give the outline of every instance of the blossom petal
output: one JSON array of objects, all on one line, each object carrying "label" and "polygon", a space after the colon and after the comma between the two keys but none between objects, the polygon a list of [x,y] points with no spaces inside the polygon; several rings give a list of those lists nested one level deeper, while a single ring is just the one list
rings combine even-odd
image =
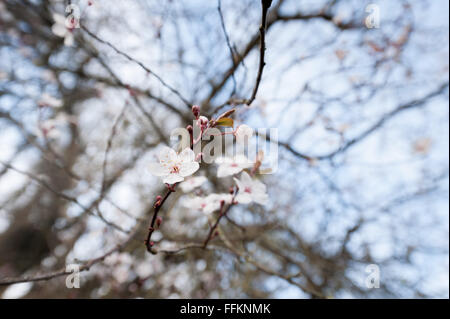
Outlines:
[{"label": "blossom petal", "polygon": [[249,193],[241,192],[236,196],[236,201],[239,203],[244,204],[248,204],[252,202],[252,197]]},{"label": "blossom petal", "polygon": [[215,163],[217,164],[232,163],[233,161],[234,160],[230,157],[225,157],[221,156],[221,157],[216,158]]},{"label": "blossom petal", "polygon": [[60,24],[56,23],[52,25],[51,29],[54,34],[59,37],[65,37],[65,36],[68,31],[66,27],[62,24]]},{"label": "blossom petal", "polygon": [[162,148],[162,149],[160,152],[158,157],[161,163],[175,162],[176,161],[178,157],[176,153],[172,148],[166,146]]},{"label": "blossom petal", "polygon": [[244,169],[245,168],[249,168],[253,166],[254,164],[254,162],[250,161],[245,155],[239,154],[235,156],[234,161],[237,164]]},{"label": "blossom petal", "polygon": [[239,179],[235,178],[234,179],[234,180],[237,186],[240,190],[243,190],[245,188],[243,184]]},{"label": "blossom petal", "polygon": [[182,163],[180,166],[179,173],[182,177],[186,177],[191,175],[196,172],[199,168],[199,163],[197,162],[185,162],[187,163]]},{"label": "blossom petal", "polygon": [[70,32],[68,32],[65,37],[64,42],[65,46],[73,46],[74,44],[74,35]]},{"label": "blossom petal", "polygon": [[267,194],[265,193],[255,193],[253,196],[253,201],[262,205],[266,205],[268,202],[269,198]]},{"label": "blossom petal", "polygon": [[257,180],[253,180],[252,183],[252,189],[254,189],[256,193],[257,192],[262,193],[266,193],[266,189],[267,189],[265,184]]},{"label": "blossom petal", "polygon": [[207,178],[204,176],[199,176],[197,177],[193,177],[187,180],[180,184],[180,189],[181,187],[182,191],[186,193],[191,191],[200,186],[207,181]]},{"label": "blossom petal", "polygon": [[218,167],[217,177],[221,178],[224,177],[233,175],[239,173],[242,169],[238,167],[231,167],[231,166],[227,164],[223,164]]},{"label": "blossom petal", "polygon": [[178,159],[181,160],[182,163],[194,162],[195,160],[195,153],[190,148],[186,148],[178,155]]},{"label": "blossom petal", "polygon": [[163,166],[159,163],[150,163],[148,167],[149,170],[152,175],[161,177],[162,176],[166,176],[170,174],[170,172],[168,168]]},{"label": "blossom petal", "polygon": [[253,181],[249,174],[247,172],[243,171],[241,175],[241,180],[244,185],[249,186],[253,184]]},{"label": "blossom petal", "polygon": [[174,173],[173,173],[164,177],[163,182],[167,184],[174,184],[180,182],[184,180],[184,178],[178,174]]}]

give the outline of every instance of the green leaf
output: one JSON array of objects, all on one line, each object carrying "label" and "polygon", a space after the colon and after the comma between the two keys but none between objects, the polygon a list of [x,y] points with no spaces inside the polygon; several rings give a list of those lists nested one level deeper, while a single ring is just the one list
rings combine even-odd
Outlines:
[{"label": "green leaf", "polygon": [[216,125],[221,126],[230,127],[234,127],[234,123],[233,119],[229,118],[222,118],[216,121]]}]

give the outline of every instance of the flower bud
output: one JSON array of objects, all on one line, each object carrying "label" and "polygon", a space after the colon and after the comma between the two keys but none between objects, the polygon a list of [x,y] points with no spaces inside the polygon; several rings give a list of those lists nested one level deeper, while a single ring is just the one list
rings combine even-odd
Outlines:
[{"label": "flower bud", "polygon": [[209,121],[207,117],[203,116],[200,116],[197,120],[197,125],[203,132],[206,129]]},{"label": "flower bud", "polygon": [[161,205],[162,197],[158,195],[156,198],[155,205],[154,203],[154,208],[155,208]]},{"label": "flower bud", "polygon": [[156,222],[157,227],[159,228],[161,226],[162,222],[162,218],[161,217],[157,217]]},{"label": "flower bud", "polygon": [[200,107],[198,105],[194,105],[193,107],[192,105],[192,109],[193,115],[194,115],[196,119],[198,119],[200,114]]}]

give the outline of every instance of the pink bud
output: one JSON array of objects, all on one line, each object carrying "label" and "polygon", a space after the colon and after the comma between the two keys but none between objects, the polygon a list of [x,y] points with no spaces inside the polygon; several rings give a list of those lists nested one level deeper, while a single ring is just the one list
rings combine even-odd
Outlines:
[{"label": "pink bud", "polygon": [[208,122],[209,121],[207,117],[203,116],[200,116],[199,119],[199,123],[203,125],[206,125]]},{"label": "pink bud", "polygon": [[206,129],[209,121],[207,117],[203,116],[200,116],[197,121],[197,125],[203,132]]},{"label": "pink bud", "polygon": [[194,115],[197,120],[200,114],[200,107],[198,105],[194,105],[192,108],[193,115]]},{"label": "pink bud", "polygon": [[161,205],[162,197],[158,195],[156,198],[156,200],[154,206],[155,208]]},{"label": "pink bud", "polygon": [[162,222],[162,218],[161,217],[157,217],[156,222],[156,224],[159,228],[161,226]]}]

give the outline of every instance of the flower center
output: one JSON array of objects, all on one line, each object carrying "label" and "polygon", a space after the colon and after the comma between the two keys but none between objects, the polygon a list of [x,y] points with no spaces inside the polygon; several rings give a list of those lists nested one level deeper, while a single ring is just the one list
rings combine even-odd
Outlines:
[{"label": "flower center", "polygon": [[180,170],[178,166],[173,166],[171,172],[173,174],[178,174]]},{"label": "flower center", "polygon": [[249,187],[245,187],[244,192],[247,193],[252,193],[251,188]]},{"label": "flower center", "polygon": [[233,163],[232,162],[231,167],[235,168],[239,166],[238,165],[237,163]]}]

